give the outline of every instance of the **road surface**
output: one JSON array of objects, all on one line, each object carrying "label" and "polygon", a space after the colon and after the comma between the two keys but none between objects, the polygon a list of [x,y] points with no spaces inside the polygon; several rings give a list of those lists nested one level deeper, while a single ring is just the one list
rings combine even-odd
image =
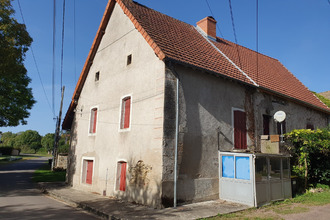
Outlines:
[{"label": "road surface", "polygon": [[77,219],[81,220],[94,219],[98,219],[90,214],[74,208],[44,195],[40,193],[36,186],[31,180],[33,172],[46,162],[47,158],[43,157],[37,157],[34,159],[21,161],[0,166],[0,219],[12,220],[13,219],[22,219],[26,220],[39,219]]}]

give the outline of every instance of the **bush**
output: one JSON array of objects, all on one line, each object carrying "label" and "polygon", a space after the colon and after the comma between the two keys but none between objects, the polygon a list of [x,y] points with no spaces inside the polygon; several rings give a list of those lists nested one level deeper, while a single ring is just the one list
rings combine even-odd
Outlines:
[{"label": "bush", "polygon": [[12,151],[14,148],[12,147],[6,146],[2,146],[1,148],[0,146],[0,151],[2,154],[3,155],[11,155]]},{"label": "bush", "polygon": [[293,161],[292,166],[293,164],[292,170],[294,174],[301,178],[305,178],[305,190],[309,184],[315,185],[319,183],[330,185],[330,162],[329,158],[330,154],[330,128],[326,128],[322,129],[318,129],[314,131],[309,129],[294,130],[289,133],[285,135],[287,142],[287,148],[293,156],[292,161]]}]

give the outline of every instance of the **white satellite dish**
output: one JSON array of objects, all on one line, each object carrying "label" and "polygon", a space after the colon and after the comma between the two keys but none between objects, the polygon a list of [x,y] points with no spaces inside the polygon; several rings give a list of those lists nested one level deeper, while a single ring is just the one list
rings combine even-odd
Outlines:
[{"label": "white satellite dish", "polygon": [[284,121],[286,117],[286,113],[283,111],[277,111],[274,115],[274,117],[275,121],[279,122],[283,122]]}]

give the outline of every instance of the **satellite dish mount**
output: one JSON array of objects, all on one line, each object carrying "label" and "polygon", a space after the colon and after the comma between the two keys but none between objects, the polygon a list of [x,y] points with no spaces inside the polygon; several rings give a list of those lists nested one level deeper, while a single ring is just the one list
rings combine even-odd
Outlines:
[{"label": "satellite dish mount", "polygon": [[275,121],[280,123],[281,129],[281,133],[280,135],[282,144],[284,142],[283,139],[283,123],[282,123],[286,118],[286,113],[283,111],[277,111],[274,115],[274,119]]}]

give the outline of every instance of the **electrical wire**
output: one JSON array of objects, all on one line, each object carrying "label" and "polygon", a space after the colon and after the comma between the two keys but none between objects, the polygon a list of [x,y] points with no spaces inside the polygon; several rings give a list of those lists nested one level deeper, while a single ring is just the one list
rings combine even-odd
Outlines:
[{"label": "electrical wire", "polygon": [[[35,66],[36,66],[37,73],[42,87],[43,91],[44,94],[48,105],[51,110],[52,110],[49,100],[46,92],[44,86],[43,81],[42,81],[39,69],[35,56],[32,44],[30,47],[31,51]],[[24,25],[26,26],[26,24],[23,14],[20,2],[20,0],[18,0],[18,4],[20,12],[22,19]],[[53,115],[54,117],[56,112],[52,111]]]},{"label": "electrical wire", "polygon": [[64,41],[65,19],[65,0],[63,0],[63,11],[62,28],[62,37],[61,54],[61,67],[60,78],[61,92],[62,94],[63,84],[63,65],[64,49]]},{"label": "electrical wire", "polygon": [[258,19],[259,15],[259,5],[258,0],[256,0],[256,53],[257,51],[256,55],[256,59],[257,73],[257,78],[256,83],[258,84],[259,67],[259,47],[258,42],[259,44],[258,40],[259,40],[258,34],[259,34],[258,32],[259,26],[258,22],[259,18]]},{"label": "electrical wire", "polygon": [[[212,11],[209,3],[208,0],[205,0],[208,7],[212,16],[215,17]],[[219,26],[217,22],[216,25],[219,31],[221,37],[223,38],[223,35]]]},{"label": "electrical wire", "polygon": [[[53,49],[52,53],[53,58],[52,69],[52,108],[54,113],[55,111],[55,65],[56,67],[55,63],[56,59],[55,60],[55,55],[56,37],[56,0],[53,0]],[[55,120],[55,117],[54,118]]]},{"label": "electrical wire", "polygon": [[74,83],[78,82],[77,81],[77,77],[76,64],[76,0],[74,0],[74,20],[73,18],[74,26],[73,24],[74,28],[73,32],[74,38],[74,45],[73,43],[74,51]]},{"label": "electrical wire", "polygon": [[238,57],[240,68],[242,68],[240,56],[238,46],[238,42],[236,32],[234,21],[234,19],[232,7],[231,0],[229,0],[230,11],[231,15],[232,25],[234,34],[235,42],[236,43],[235,46],[237,51]]}]

